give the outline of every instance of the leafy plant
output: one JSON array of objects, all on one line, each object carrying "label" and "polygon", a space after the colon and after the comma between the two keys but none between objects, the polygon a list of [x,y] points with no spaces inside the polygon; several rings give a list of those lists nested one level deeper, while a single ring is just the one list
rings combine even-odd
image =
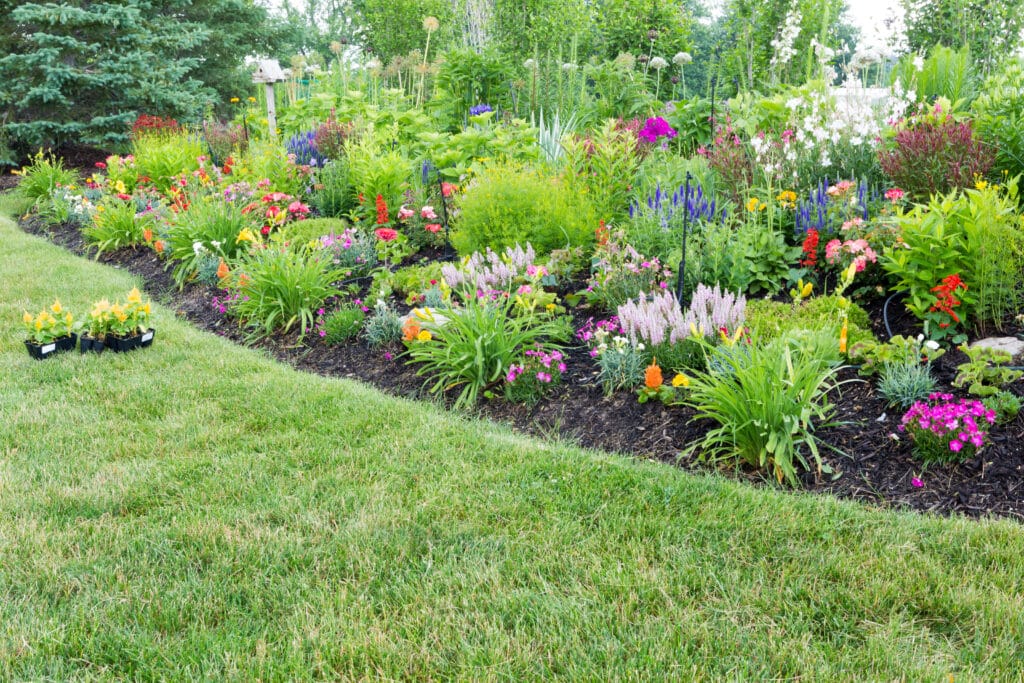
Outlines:
[{"label": "leafy plant", "polygon": [[331,161],[315,172],[315,179],[310,203],[321,215],[329,217],[341,217],[349,213],[356,206],[356,193],[351,183],[348,162],[345,156]]},{"label": "leafy plant", "polygon": [[867,376],[877,373],[887,364],[911,364],[930,363],[943,355],[946,351],[933,340],[925,340],[922,334],[916,338],[895,335],[887,342],[878,342],[872,339],[856,341],[851,341],[848,354],[851,361],[860,363],[859,375]]},{"label": "leafy plant", "polygon": [[161,192],[166,193],[178,175],[191,173],[199,168],[199,157],[203,156],[207,151],[200,137],[186,133],[169,130],[158,130],[144,133],[135,137],[132,142],[132,153],[134,157],[137,177],[147,177]]},{"label": "leafy plant", "polygon": [[836,380],[838,369],[826,358],[812,352],[830,341],[824,338],[820,344],[808,345],[802,340],[787,335],[763,344],[750,345],[745,353],[735,353],[709,348],[709,367],[712,359],[721,361],[727,372],[697,371],[690,377],[689,395],[685,403],[695,409],[697,418],[706,418],[718,423],[718,427],[708,431],[700,442],[693,445],[687,452],[700,451],[700,458],[714,461],[737,460],[757,468],[769,468],[777,481],[797,485],[799,481],[797,468],[811,469],[807,455],[813,458],[818,474],[826,470],[820,456],[817,429],[832,424],[834,409],[827,395],[841,383]]},{"label": "leafy plant", "polygon": [[37,344],[46,344],[63,337],[70,335],[75,329],[74,315],[62,306],[59,300],[55,300],[54,304],[34,315],[27,311],[23,312],[23,326],[27,335],[27,339]]},{"label": "leafy plant", "polygon": [[197,273],[200,263],[212,253],[228,261],[236,260],[257,239],[248,217],[238,205],[215,196],[208,196],[194,202],[187,211],[179,212],[169,227],[168,246],[172,260],[174,278],[180,289],[186,281]]},{"label": "leafy plant", "polygon": [[109,198],[97,205],[91,223],[82,228],[82,233],[88,246],[95,249],[97,259],[100,254],[128,246],[133,246],[145,242],[145,230],[155,224],[155,215],[151,212],[136,213],[137,209],[134,199],[123,200],[114,198]]},{"label": "leafy plant", "polygon": [[242,262],[228,280],[228,289],[235,296],[230,309],[231,313],[247,324],[257,328],[257,334],[269,335],[276,330],[286,333],[298,324],[302,336],[315,324],[316,313],[328,298],[342,293],[334,284],[344,275],[315,253],[305,254],[282,248],[270,248],[261,250]]},{"label": "leafy plant", "polygon": [[520,363],[511,365],[505,378],[504,392],[506,399],[512,402],[534,405],[547,393],[561,383],[563,374],[566,370],[565,356],[559,349],[545,349],[539,345],[524,351],[524,360]]},{"label": "leafy plant", "polygon": [[335,311],[326,316],[323,322],[324,340],[329,345],[337,345],[356,337],[362,329],[366,317],[361,308],[356,306],[346,306]]},{"label": "leafy plant", "polygon": [[972,106],[976,131],[981,138],[995,149],[994,172],[1007,174],[1011,177],[1024,173],[1024,59],[1006,59],[998,70],[986,79],[979,96]]},{"label": "leafy plant", "polygon": [[885,362],[882,367],[878,384],[878,393],[891,406],[896,406],[906,409],[915,403],[928,397],[936,388],[936,379],[931,375],[931,365],[918,362],[905,363],[901,362]]},{"label": "leafy plant", "polygon": [[[782,302],[762,299],[751,300],[747,303],[745,323],[752,338],[763,342],[767,342],[790,335],[797,330],[806,330],[827,333],[833,341],[831,346],[836,354],[834,358],[839,358],[838,343],[842,321],[842,298],[834,295],[814,296],[795,305]],[[874,341],[868,314],[858,305],[850,303],[847,310],[847,337],[849,345]]]},{"label": "leafy plant", "polygon": [[625,217],[628,208],[630,192],[641,163],[636,132],[627,126],[621,126],[614,118],[606,121],[598,128],[584,135],[566,136],[563,141],[566,154],[566,166],[568,185],[577,192],[588,195],[598,218],[610,223]]},{"label": "leafy plant", "polygon": [[1022,402],[1020,397],[1008,391],[1001,390],[981,400],[987,410],[992,411],[996,414],[996,424],[1005,425],[1014,420],[1020,412],[1022,406]]},{"label": "leafy plant", "polygon": [[468,254],[490,248],[498,251],[516,244],[529,242],[539,254],[546,254],[557,248],[591,245],[598,223],[595,212],[586,197],[580,195],[558,179],[517,165],[499,164],[485,169],[480,176],[460,195],[457,203],[459,215],[453,226],[452,241],[459,253]]},{"label": "leafy plant", "polygon": [[995,395],[1000,388],[1020,378],[1024,372],[1007,367],[1012,361],[1011,353],[1003,350],[988,347],[960,345],[959,349],[968,357],[969,361],[957,366],[957,374],[951,385],[960,388],[967,386],[968,393],[975,396],[984,397]]},{"label": "leafy plant", "polygon": [[17,172],[20,177],[17,193],[38,205],[49,197],[56,188],[75,185],[78,181],[77,173],[71,169],[65,168],[63,160],[50,153],[45,153],[41,150],[33,156],[31,165]]},{"label": "leafy plant", "polygon": [[602,386],[606,395],[610,395],[617,390],[631,390],[638,386],[644,379],[644,370],[648,357],[644,354],[645,348],[643,344],[633,344],[624,336],[614,336],[609,344],[605,341],[600,341],[595,348],[598,367],[598,379]]},{"label": "leafy plant", "polygon": [[461,386],[461,390],[455,401],[455,406],[461,408],[474,404],[480,393],[502,381],[515,361],[521,357],[524,349],[546,338],[549,345],[564,334],[564,327],[551,321],[513,315],[511,302],[505,301],[494,303],[485,300],[470,299],[463,307],[447,311],[444,317],[425,320],[421,327],[433,337],[428,341],[412,344],[408,351],[409,363],[418,364],[417,375],[427,375],[431,393],[440,393]]}]

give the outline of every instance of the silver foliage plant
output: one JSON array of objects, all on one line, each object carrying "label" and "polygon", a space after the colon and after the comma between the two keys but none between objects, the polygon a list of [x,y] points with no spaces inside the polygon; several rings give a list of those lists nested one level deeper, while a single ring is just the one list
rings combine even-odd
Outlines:
[{"label": "silver foliage plant", "polygon": [[742,294],[722,291],[718,285],[713,288],[698,283],[688,308],[685,313],[671,291],[665,290],[650,297],[642,296],[618,307],[618,318],[623,331],[633,344],[644,342],[654,346],[666,343],[675,344],[683,341],[691,336],[693,329],[706,336],[713,335],[722,328],[731,332],[743,324],[745,317],[746,299]]}]

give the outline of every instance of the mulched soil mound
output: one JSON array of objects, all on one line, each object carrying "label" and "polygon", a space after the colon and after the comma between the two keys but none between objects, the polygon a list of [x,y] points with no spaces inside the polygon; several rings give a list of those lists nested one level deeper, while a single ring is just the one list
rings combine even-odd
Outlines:
[{"label": "mulched soil mound", "polygon": [[[913,457],[907,439],[899,437],[897,429],[902,410],[889,408],[877,397],[873,385],[860,379],[852,368],[842,371],[840,393],[831,397],[837,408],[837,426],[821,430],[819,435],[830,448],[821,453],[832,474],[805,473],[803,480],[804,489],[884,507],[896,507],[937,513],[1024,519],[1024,413],[1009,425],[991,430],[990,443],[965,464],[930,467],[926,472]],[[670,462],[687,469],[707,471],[715,466],[678,455],[690,444],[700,439],[711,423],[692,419],[695,412],[687,408],[667,408],[658,403],[639,404],[633,394],[621,392],[608,397],[602,393],[594,366],[583,349],[570,350],[564,383],[532,408],[499,400],[483,401],[476,411],[484,417],[505,422],[532,435],[571,441],[579,445]],[[396,396],[429,399],[420,376],[401,357],[402,348],[372,349],[359,342],[329,348],[318,339],[302,342],[294,335],[272,337],[252,343],[298,369],[320,374],[362,380]],[[211,286],[188,284],[180,292],[152,250],[131,248],[100,256],[100,261],[142,276],[148,292],[196,326],[245,344],[245,334],[216,310],[210,302],[222,292]],[[77,254],[85,253],[80,231],[71,226],[48,226],[35,216],[21,222],[27,232],[42,235]],[[888,305],[888,324],[893,334],[918,334],[916,320],[896,301]],[[949,352],[934,364],[940,386],[948,389],[957,365],[966,359],[959,351]],[[762,473],[728,467],[725,473],[758,485],[773,486]],[[887,338],[880,300],[868,306],[877,335]],[[915,488],[910,481],[919,476],[925,485]],[[1011,388],[1023,396],[1021,381]]]}]

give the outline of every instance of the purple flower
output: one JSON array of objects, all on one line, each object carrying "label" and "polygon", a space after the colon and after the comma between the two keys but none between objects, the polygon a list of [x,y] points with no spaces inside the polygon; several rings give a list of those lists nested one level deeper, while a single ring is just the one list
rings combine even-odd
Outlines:
[{"label": "purple flower", "polygon": [[493,111],[493,109],[490,105],[486,104],[481,104],[473,106],[469,110],[469,116],[476,116]]},{"label": "purple flower", "polygon": [[638,136],[642,139],[655,144],[659,138],[664,137],[670,139],[675,137],[677,133],[666,120],[661,117],[647,118],[644,128],[638,132]]},{"label": "purple flower", "polygon": [[922,480],[921,479],[917,477],[913,477],[911,480],[911,485],[916,488],[920,488],[924,485]]}]

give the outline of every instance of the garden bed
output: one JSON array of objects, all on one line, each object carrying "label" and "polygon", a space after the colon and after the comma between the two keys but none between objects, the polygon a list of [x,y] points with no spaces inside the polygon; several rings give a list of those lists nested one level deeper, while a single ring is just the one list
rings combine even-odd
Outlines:
[{"label": "garden bed", "polygon": [[[823,451],[822,456],[834,474],[803,474],[803,489],[882,506],[894,506],[930,512],[1024,519],[1024,416],[991,431],[989,444],[968,461],[958,465],[932,466],[923,472],[906,439],[895,438],[902,411],[887,408],[870,383],[859,381],[854,370],[846,369],[839,379],[856,380],[843,384],[841,396],[833,396],[841,425],[819,432],[825,444],[842,452]],[[684,468],[706,472],[708,465],[678,457],[679,452],[703,434],[708,425],[692,420],[693,410],[679,407],[667,408],[656,402],[638,404],[635,394],[620,392],[606,398],[584,349],[571,350],[563,384],[533,407],[496,400],[482,402],[477,411],[485,417],[514,425],[517,429],[546,438],[564,439],[584,446],[675,463]],[[358,341],[330,348],[315,337],[302,342],[295,334],[271,336],[254,344],[285,363],[312,373],[363,380],[395,396],[426,398],[422,379],[403,361],[401,347],[375,350]],[[202,328],[241,343],[246,340],[243,332],[214,309],[210,301],[220,293],[215,287],[190,284],[180,291],[152,249],[126,248],[101,256],[100,261],[141,276],[150,294],[165,301],[177,314]],[[25,231],[43,235],[73,252],[84,255],[84,240],[74,226],[49,226],[35,216],[21,223]],[[954,350],[936,361],[934,371],[942,386],[947,387],[964,355]],[[891,309],[889,324],[894,333],[915,331],[912,317]],[[770,485],[764,474],[727,468],[728,473],[757,484]],[[868,308],[876,334],[884,336],[881,301]],[[586,318],[585,312],[577,312],[578,323]],[[1020,394],[1019,382],[1011,389]]]}]

